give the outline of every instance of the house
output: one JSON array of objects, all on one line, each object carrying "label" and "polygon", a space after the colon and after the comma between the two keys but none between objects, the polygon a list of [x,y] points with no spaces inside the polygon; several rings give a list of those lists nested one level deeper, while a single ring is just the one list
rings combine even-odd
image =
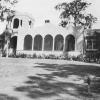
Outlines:
[{"label": "house", "polygon": [[[29,14],[16,13],[16,14],[12,19],[11,21],[7,26],[8,29],[11,30],[11,34],[10,43],[9,49],[12,50],[12,53],[23,54],[27,54],[34,55],[32,54],[43,55],[56,55],[58,56],[64,54],[62,53],[74,52],[83,53],[90,50],[91,42],[90,44],[89,38],[93,38],[95,37],[99,39],[94,39],[97,40],[96,43],[96,44],[98,48],[98,51],[100,51],[99,40],[100,40],[98,37],[98,35],[96,36],[91,33],[99,33],[100,30],[93,29],[95,30],[88,30],[84,31],[81,26],[74,28],[72,24],[70,23],[68,24],[66,28],[60,27],[62,26],[57,26],[51,23],[50,20],[46,19],[44,22],[44,25],[38,27],[34,27],[35,21],[32,16],[28,15]],[[94,51],[95,42],[93,39],[93,43],[92,45]]]},{"label": "house", "polygon": [[93,29],[91,30],[87,30],[87,32],[85,38],[85,53],[87,53],[91,58],[96,57],[96,58],[100,58],[100,29]]},{"label": "house", "polygon": [[45,54],[46,55],[51,54],[60,55],[64,53],[64,52],[75,51],[77,45],[74,43],[76,43],[76,39],[75,35],[73,31],[73,28],[69,27],[70,28],[64,28],[60,26],[53,25],[48,19],[44,21],[44,25],[39,27],[34,27],[35,21],[32,17],[26,14],[21,14],[17,13],[13,18],[11,22],[8,26],[10,30],[12,30],[10,42],[10,48],[14,50],[11,51],[16,51],[16,53],[33,54],[31,55],[36,54],[41,55]]}]

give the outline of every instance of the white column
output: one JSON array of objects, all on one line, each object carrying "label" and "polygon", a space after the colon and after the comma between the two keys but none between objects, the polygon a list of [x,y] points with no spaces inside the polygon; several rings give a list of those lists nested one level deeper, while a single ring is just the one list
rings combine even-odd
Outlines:
[{"label": "white column", "polygon": [[95,41],[93,39],[91,40],[92,44],[92,49],[94,49],[93,42]]},{"label": "white column", "polygon": [[54,46],[55,40],[53,36],[53,46],[52,51],[54,51]]},{"label": "white column", "polygon": [[63,52],[65,52],[65,39],[64,37],[63,48]]},{"label": "white column", "polygon": [[7,41],[7,45],[6,52],[7,50],[6,54],[7,52],[6,56],[8,59],[8,39]]},{"label": "white column", "polygon": [[33,36],[32,43],[32,52],[34,49],[34,38]]},{"label": "white column", "polygon": [[44,51],[44,38],[43,36],[42,45],[42,51]]}]

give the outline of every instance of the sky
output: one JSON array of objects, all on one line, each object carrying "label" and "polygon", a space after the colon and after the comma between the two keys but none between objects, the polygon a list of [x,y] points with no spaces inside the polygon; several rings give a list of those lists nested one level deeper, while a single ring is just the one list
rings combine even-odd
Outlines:
[{"label": "sky", "polygon": [[[16,10],[23,13],[23,12],[32,16],[35,20],[35,26],[38,26],[44,24],[44,20],[47,19],[49,19],[51,23],[56,24],[58,24],[60,22],[59,15],[60,14],[59,11],[58,11],[54,9],[55,5],[57,5],[59,3],[65,2],[69,2],[73,0],[19,0],[19,1],[15,8]],[[89,2],[92,3],[91,5],[87,10],[88,13],[92,13],[94,16],[98,18],[98,20],[97,24],[93,25],[95,26],[93,27],[100,28],[100,8],[99,10],[100,6],[100,0],[84,0]]]}]

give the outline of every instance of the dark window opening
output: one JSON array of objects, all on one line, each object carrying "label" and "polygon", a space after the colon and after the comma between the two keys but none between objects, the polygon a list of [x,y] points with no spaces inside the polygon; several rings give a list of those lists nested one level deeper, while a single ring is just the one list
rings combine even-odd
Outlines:
[{"label": "dark window opening", "polygon": [[22,25],[22,19],[21,21],[21,27]]},{"label": "dark window opening", "polygon": [[29,25],[31,29],[32,21],[29,21]]},{"label": "dark window opening", "polygon": [[19,26],[19,19],[15,18],[17,19],[14,19],[13,28],[18,28]]},{"label": "dark window opening", "polygon": [[53,37],[50,35],[46,35],[44,41],[44,50],[49,51],[51,51],[53,47]]},{"label": "dark window opening", "polygon": [[97,49],[97,44],[96,40],[92,39],[88,40],[87,39],[87,44],[86,49],[89,49],[94,50],[92,49]]},{"label": "dark window opening", "polygon": [[11,38],[10,41],[10,47],[13,51],[12,52],[15,56],[16,54],[17,42],[17,36],[15,36]]},{"label": "dark window opening", "polygon": [[64,40],[62,35],[57,35],[55,38],[54,50],[58,51],[62,51],[63,49],[63,42]]},{"label": "dark window opening", "polygon": [[38,50],[38,51],[42,50],[42,36],[40,35],[36,35],[34,39],[34,50]]},{"label": "dark window opening", "polygon": [[66,37],[65,44],[65,50],[63,51],[71,51],[75,50],[75,37],[73,35],[69,35]]},{"label": "dark window opening", "polygon": [[26,35],[24,39],[24,50],[32,50],[32,36],[30,35]]}]

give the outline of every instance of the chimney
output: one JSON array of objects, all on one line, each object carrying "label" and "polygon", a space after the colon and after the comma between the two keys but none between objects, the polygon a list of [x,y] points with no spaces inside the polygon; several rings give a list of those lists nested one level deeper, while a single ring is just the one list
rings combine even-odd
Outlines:
[{"label": "chimney", "polygon": [[50,23],[50,20],[45,20],[45,23]]}]

